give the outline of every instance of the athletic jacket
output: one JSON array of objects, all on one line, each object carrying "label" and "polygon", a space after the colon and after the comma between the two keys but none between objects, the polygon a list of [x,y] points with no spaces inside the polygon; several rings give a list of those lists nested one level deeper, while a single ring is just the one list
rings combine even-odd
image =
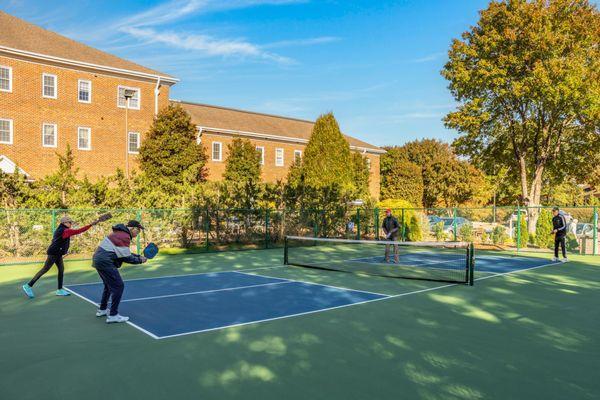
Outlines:
[{"label": "athletic jacket", "polygon": [[557,231],[556,234],[559,238],[560,237],[566,236],[567,231],[567,227],[566,220],[563,214],[559,213],[558,215],[553,217],[552,219],[553,229]]},{"label": "athletic jacket", "polygon": [[55,231],[53,235],[53,238],[51,243],[47,250],[47,255],[52,255],[61,256],[66,255],[68,251],[70,246],[70,237],[84,232],[91,228],[91,225],[87,225],[79,229],[73,229],[67,228],[62,222]]},{"label": "athletic jacket", "polygon": [[123,262],[133,264],[141,264],[142,262],[140,255],[131,253],[130,247],[132,236],[128,228],[123,224],[119,224],[112,227],[113,232],[102,241],[94,253],[92,266],[97,269],[105,269],[120,268]]},{"label": "athletic jacket", "polygon": [[391,238],[396,237],[398,233],[398,230],[400,226],[398,221],[395,217],[391,216],[389,217],[385,217],[382,224],[382,227],[386,235],[392,232],[391,234]]}]

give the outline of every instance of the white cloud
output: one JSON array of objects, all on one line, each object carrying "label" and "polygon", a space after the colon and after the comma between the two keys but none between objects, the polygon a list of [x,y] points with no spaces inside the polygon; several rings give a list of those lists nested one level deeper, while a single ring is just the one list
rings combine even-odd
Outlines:
[{"label": "white cloud", "polygon": [[244,56],[260,58],[275,61],[279,63],[287,64],[294,63],[291,59],[264,51],[261,47],[242,40],[236,40],[218,39],[207,35],[191,34],[182,34],[171,32],[158,32],[152,29],[146,28],[128,27],[120,30],[139,39],[160,43],[183,49],[199,51],[211,56]]},{"label": "white cloud", "polygon": [[179,20],[198,14],[265,5],[284,5],[304,2],[307,0],[172,0],[126,18],[118,22],[118,27],[139,27],[160,25]]},{"label": "white cloud", "polygon": [[341,39],[337,37],[326,36],[320,37],[304,39],[288,40],[280,41],[261,46],[263,48],[280,48],[284,47],[305,46],[309,46],[313,45],[330,43],[339,41]]},{"label": "white cloud", "polygon": [[446,54],[447,53],[441,52],[437,52],[422,57],[410,60],[411,63],[424,63],[438,60],[440,58]]}]

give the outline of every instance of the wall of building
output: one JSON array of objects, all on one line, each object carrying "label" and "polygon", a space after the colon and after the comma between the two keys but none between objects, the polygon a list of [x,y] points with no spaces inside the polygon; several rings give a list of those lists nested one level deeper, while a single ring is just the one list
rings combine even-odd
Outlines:
[{"label": "wall of building", "polygon": [[[55,171],[58,166],[57,152],[63,155],[68,143],[74,152],[76,166],[82,174],[93,179],[114,174],[117,168],[125,169],[126,147],[125,109],[117,106],[118,86],[138,87],[141,92],[140,110],[128,109],[128,130],[141,133],[141,142],[154,117],[155,103],[154,92],[156,81],[137,79],[121,75],[111,75],[87,69],[71,69],[51,63],[44,64],[24,58],[7,57],[0,54],[0,66],[12,67],[12,89],[10,93],[0,91],[0,119],[11,119],[13,126],[13,144],[0,144],[0,154],[9,158],[34,179],[39,179]],[[304,151],[305,143],[252,138],[253,145],[265,147],[265,163],[262,170],[262,179],[268,183],[285,179],[294,160],[294,150]],[[235,136],[220,133],[204,132],[201,139],[208,156],[209,180],[220,180],[223,174],[228,153],[227,148]],[[370,189],[372,197],[379,198],[379,154],[365,153],[371,163]],[[57,76],[57,99],[42,97],[42,77],[44,73]],[[42,143],[42,127],[44,123],[57,124],[57,147],[44,147]],[[92,81],[92,98],[89,104],[78,101],[78,80]],[[78,149],[78,127],[91,128],[91,150]],[[160,90],[159,110],[169,104],[169,86],[163,85]],[[212,161],[212,144],[215,140],[222,143],[222,161]],[[276,166],[276,147],[284,150],[284,166]],[[137,155],[129,154],[129,169],[137,168]]]},{"label": "wall of building", "polygon": [[[128,78],[123,76],[114,76],[86,70],[67,69],[59,66],[6,57],[0,54],[0,65],[12,67],[12,93],[0,92],[0,118],[13,119],[13,144],[0,144],[0,154],[7,156],[35,179],[43,177],[56,169],[58,164],[56,153],[64,153],[68,143],[73,150],[77,167],[86,175],[92,178],[113,174],[118,166],[124,170],[126,145],[125,109],[117,107],[118,85],[139,88],[141,93],[140,110],[129,109],[128,114],[128,131],[140,132],[141,140],[154,119],[155,102],[154,91],[156,83],[150,80]],[[57,148],[42,147],[42,126],[45,122],[57,125]],[[42,77],[44,73],[56,75],[58,92],[56,99],[42,97]],[[88,80],[92,82],[92,98],[90,104],[78,102],[78,80]],[[91,150],[78,150],[78,127],[91,127]],[[162,86],[159,98],[159,109],[168,105],[169,86]],[[129,154],[130,169],[136,168],[136,155]]]},{"label": "wall of building", "polygon": [[[277,141],[270,139],[265,139],[251,138],[250,141],[254,146],[262,146],[265,150],[265,163],[262,168],[261,176],[264,182],[275,182],[279,180],[285,181],[289,169],[294,162],[294,151],[299,150],[304,153],[305,143],[290,143],[286,141]],[[222,179],[228,155],[228,147],[236,137],[231,134],[227,134],[211,132],[202,132],[201,141],[208,157],[207,163],[208,175],[208,180],[213,181],[218,181]],[[379,169],[379,155],[367,153],[365,155],[370,161],[371,174],[369,188],[372,197],[379,199],[379,193],[380,178]],[[213,160],[212,150],[214,141],[221,143],[222,152],[221,161],[217,161]],[[276,166],[276,148],[284,148],[284,166]]]}]

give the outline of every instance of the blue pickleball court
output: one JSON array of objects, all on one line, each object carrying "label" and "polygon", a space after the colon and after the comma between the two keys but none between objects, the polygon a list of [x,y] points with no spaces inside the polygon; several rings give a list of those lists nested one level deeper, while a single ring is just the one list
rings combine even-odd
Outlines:
[{"label": "blue pickleball court", "polygon": [[[130,324],[157,339],[166,338],[259,322],[301,315],[377,300],[390,297],[382,294],[347,289],[312,283],[239,272],[220,272],[211,273],[131,280],[125,282],[125,289],[119,312],[130,317]],[[98,304],[103,288],[102,282],[67,286],[68,290],[91,303]]]}]

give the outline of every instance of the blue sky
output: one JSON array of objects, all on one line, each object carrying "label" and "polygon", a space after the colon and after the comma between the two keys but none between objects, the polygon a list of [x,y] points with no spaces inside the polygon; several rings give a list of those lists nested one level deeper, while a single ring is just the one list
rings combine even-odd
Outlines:
[{"label": "blue sky", "polygon": [[103,50],[175,76],[182,80],[170,92],[173,98],[314,120],[320,113],[333,111],[345,133],[377,145],[401,144],[414,139],[430,137],[452,142],[456,133],[444,127],[441,119],[455,105],[439,72],[445,63],[450,42],[477,21],[478,11],[487,6],[488,0],[358,0],[354,1],[310,0],[102,0],[57,1],[53,0],[0,0],[0,9],[36,24]]}]

